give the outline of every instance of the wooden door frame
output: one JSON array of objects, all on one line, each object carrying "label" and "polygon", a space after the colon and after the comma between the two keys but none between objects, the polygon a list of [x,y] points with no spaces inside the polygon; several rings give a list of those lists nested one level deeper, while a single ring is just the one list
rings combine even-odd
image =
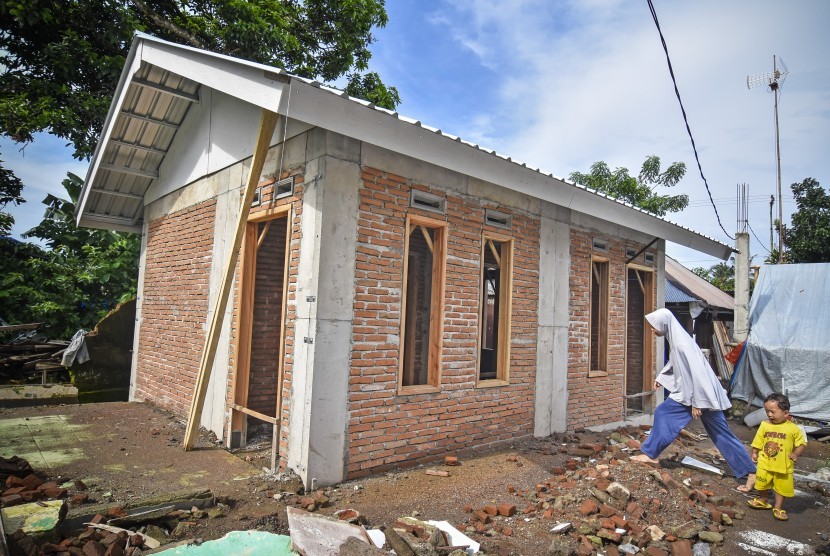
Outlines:
[{"label": "wooden door frame", "polygon": [[[655,310],[656,302],[656,269],[634,264],[627,264],[625,272],[625,282],[626,286],[625,295],[625,347],[623,392],[624,414],[627,410],[627,404],[628,366],[628,344],[629,336],[632,332],[628,325],[628,308],[630,296],[629,287],[629,273],[631,270],[648,274],[650,284],[640,284],[643,290],[644,306],[643,316]],[[642,379],[641,392],[647,392],[652,390],[654,377],[654,335],[650,333],[650,327],[645,321],[643,328],[640,332],[643,339],[642,354]],[[652,399],[652,408],[655,403]],[[649,291],[645,290],[647,285]],[[644,408],[646,402],[643,400]]]},{"label": "wooden door frame", "polygon": [[[285,205],[258,212],[248,218],[240,256],[239,300],[236,315],[236,335],[233,342],[234,352],[234,381],[230,406],[231,416],[227,443],[228,447],[235,447],[238,432],[238,445],[246,445],[247,421],[244,416],[249,415],[272,424],[274,428],[272,452],[272,469],[275,464],[277,441],[279,437],[280,417],[282,410],[282,386],[284,374],[285,346],[285,330],[289,271],[293,213],[291,205]],[[260,223],[265,222],[268,227],[271,221],[285,219],[286,230],[279,346],[276,405],[275,416],[271,417],[247,408],[250,379],[250,370],[256,278],[256,266],[258,250],[267,228],[263,232],[262,238],[259,237],[258,228]]]}]

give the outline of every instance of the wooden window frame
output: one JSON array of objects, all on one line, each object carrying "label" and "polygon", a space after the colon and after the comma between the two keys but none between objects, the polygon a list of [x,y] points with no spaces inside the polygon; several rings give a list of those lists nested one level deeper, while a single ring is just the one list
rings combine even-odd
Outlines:
[{"label": "wooden window frame", "polygon": [[[588,330],[588,377],[601,377],[608,376],[608,357],[610,305],[609,301],[610,291],[610,262],[607,258],[599,257],[591,257],[590,264],[588,306],[589,323]],[[594,369],[593,360],[593,343],[592,334],[594,326],[593,304],[594,300],[593,281],[598,264],[604,265],[604,273],[598,277],[601,299],[598,313],[601,319],[599,325],[598,338],[601,343],[598,349],[598,368]]]},{"label": "wooden window frame", "polygon": [[[514,250],[514,237],[485,231],[482,235],[482,242],[479,261],[480,265],[478,330],[477,349],[476,386],[481,388],[505,386],[509,384],[511,347],[512,313],[512,297]],[[482,347],[484,340],[484,320],[485,309],[483,301],[483,297],[486,286],[485,281],[485,251],[494,249],[492,241],[496,241],[508,247],[507,252],[498,253],[496,258],[499,259],[499,310],[500,316],[498,324],[498,340],[496,346],[496,378],[481,379],[482,354]]]},{"label": "wooden window frame", "polygon": [[[400,339],[398,369],[398,395],[406,395],[440,391],[443,341],[444,299],[446,276],[447,228],[446,221],[411,214],[406,216],[401,299]],[[412,233],[426,233],[423,227],[436,230],[435,239],[427,242],[432,247],[433,261],[431,280],[429,339],[429,349],[427,367],[427,384],[404,385],[404,362],[411,352],[407,352],[407,296],[409,261],[409,240]]]}]

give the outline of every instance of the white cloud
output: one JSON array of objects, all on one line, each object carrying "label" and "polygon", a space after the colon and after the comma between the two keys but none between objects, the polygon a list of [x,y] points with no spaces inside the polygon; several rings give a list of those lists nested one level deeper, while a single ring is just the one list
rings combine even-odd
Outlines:
[{"label": "white cloud", "polygon": [[[626,166],[635,174],[646,155],[659,154],[664,162],[685,161],[689,171],[677,189],[699,202],[669,219],[722,241],[731,242],[719,227],[698,170],[656,28],[645,3],[615,1],[533,2],[457,1],[443,3],[441,24],[458,43],[458,48],[476,52],[481,68],[457,68],[463,76],[490,69],[496,73],[490,97],[497,100],[485,106],[478,91],[471,91],[465,112],[458,114],[458,124],[430,121],[429,114],[418,114],[424,121],[450,129],[454,124],[462,135],[559,176],[586,169],[593,161],[604,160],[612,166]],[[721,2],[706,0],[693,3],[654,2],[704,172],[714,198],[720,199],[718,211],[722,225],[730,235],[736,231],[736,184],[750,184],[750,224],[767,246],[769,226],[768,194],[775,192],[773,96],[761,87],[747,91],[746,75],[772,71],[772,53],[782,56],[791,69],[780,102],[782,173],[785,213],[795,207],[786,201],[790,184],[811,176],[828,185],[830,177],[824,152],[830,138],[830,66],[825,55],[830,44],[823,27],[830,18],[830,5],[817,0],[793,4],[770,1]],[[754,242],[753,251],[762,252],[761,244]]]}]

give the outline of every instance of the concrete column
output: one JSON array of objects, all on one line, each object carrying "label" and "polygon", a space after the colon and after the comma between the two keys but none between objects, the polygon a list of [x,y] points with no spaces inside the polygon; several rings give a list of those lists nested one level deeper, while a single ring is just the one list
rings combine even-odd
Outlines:
[{"label": "concrete column", "polygon": [[142,227],[139,266],[137,282],[135,325],[133,343],[130,380],[129,389],[129,401],[137,401],[135,397],[137,364],[138,360],[142,312],[144,285],[144,281],[146,270],[146,254],[149,223],[145,213],[145,219]]},{"label": "concrete column", "polygon": [[543,215],[540,227],[539,290],[537,357],[534,426],[534,435],[538,437],[548,436],[555,432],[565,432],[567,425],[567,391],[569,303],[569,262],[570,230],[569,224],[557,221]]},{"label": "concrete column", "polygon": [[735,300],[734,323],[733,335],[736,341],[740,342],[746,339],[749,331],[748,322],[749,292],[749,263],[750,259],[749,246],[749,233],[736,233],[736,247],[739,251],[735,256],[734,296]]},{"label": "concrete column", "polygon": [[326,153],[308,163],[304,186],[300,254],[296,299],[296,321],[290,416],[288,465],[299,474],[308,488],[340,482],[345,478],[346,431],[348,423],[347,403],[354,293],[355,256],[360,183],[359,142],[320,130],[314,130],[309,137],[309,155]]}]

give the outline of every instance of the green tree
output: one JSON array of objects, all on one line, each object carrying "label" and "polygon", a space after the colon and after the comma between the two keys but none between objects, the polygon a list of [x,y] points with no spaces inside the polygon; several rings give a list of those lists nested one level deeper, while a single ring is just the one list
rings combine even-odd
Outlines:
[{"label": "green tree", "polygon": [[687,195],[662,195],[655,192],[658,187],[672,188],[685,176],[686,166],[681,162],[675,162],[662,172],[660,157],[652,155],[646,159],[637,178],[631,176],[627,168],[621,167],[611,171],[606,162],[600,161],[593,163],[588,173],[572,172],[569,177],[570,180],[629,203],[659,216],[663,216],[667,213],[680,211],[688,205],[689,200]]},{"label": "green tree", "polygon": [[798,209],[791,215],[791,224],[783,229],[783,242],[786,248],[785,258],[788,263],[807,263],[830,262],[830,196],[817,180],[811,178],[807,178],[800,183],[793,183],[791,187]]},{"label": "green tree", "polygon": [[0,279],[0,316],[10,322],[41,322],[45,324],[42,330],[51,337],[67,339],[79,328],[91,329],[114,306],[135,296],[140,239],[139,234],[128,234],[109,231],[76,228],[74,220],[74,210],[83,182],[78,176],[69,173],[67,179],[62,181],[70,200],[48,195],[43,202],[47,207],[43,221],[23,236],[42,239],[50,249],[42,249],[31,243],[21,243],[8,239],[2,247],[4,257]]},{"label": "green tree", "polygon": [[396,88],[386,87],[376,73],[367,73],[373,29],[388,22],[383,0],[3,0],[0,4],[0,133],[19,143],[31,142],[37,132],[48,132],[71,142],[76,159],[88,158],[93,153],[135,31],[142,31],[172,41],[280,67],[301,76],[329,82],[346,76],[350,93],[392,110],[400,101]]},{"label": "green tree", "polygon": [[728,262],[721,262],[707,269],[702,267],[697,267],[691,270],[699,276],[725,292],[732,293],[735,288],[734,284],[735,276],[734,257],[731,257]]},{"label": "green tree", "polygon": [[[12,203],[18,205],[26,201],[21,196],[23,186],[22,181],[9,170],[2,167],[2,160],[0,160],[0,209],[4,208],[7,204]],[[4,211],[0,210],[0,236],[5,236],[10,234],[14,223],[14,219],[12,215]]]}]

